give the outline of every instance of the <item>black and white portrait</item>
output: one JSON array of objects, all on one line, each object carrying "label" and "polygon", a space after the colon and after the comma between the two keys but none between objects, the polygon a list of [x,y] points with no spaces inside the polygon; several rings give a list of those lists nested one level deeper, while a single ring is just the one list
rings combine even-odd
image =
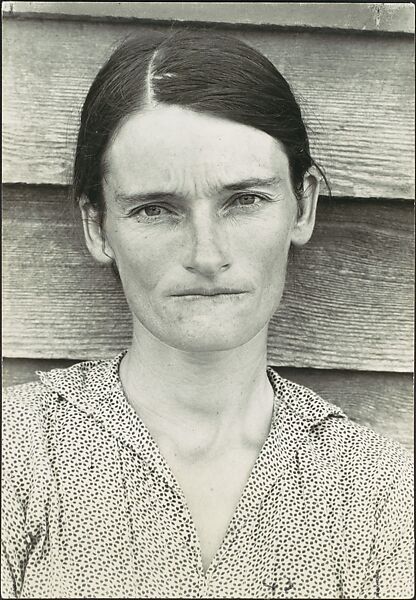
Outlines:
[{"label": "black and white portrait", "polygon": [[2,598],[410,598],[414,597],[412,412],[413,320],[414,5],[404,3],[4,2],[3,7],[3,213]]}]

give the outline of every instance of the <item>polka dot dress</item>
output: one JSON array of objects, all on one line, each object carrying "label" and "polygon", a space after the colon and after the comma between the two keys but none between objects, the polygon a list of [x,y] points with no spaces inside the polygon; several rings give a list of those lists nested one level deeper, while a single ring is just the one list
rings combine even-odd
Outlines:
[{"label": "polka dot dress", "polygon": [[267,373],[276,393],[271,431],[257,459],[221,545],[207,571],[203,570],[197,534],[182,492],[148,430],[124,397],[119,377],[119,365],[124,353],[108,361],[91,361],[39,374],[40,381],[7,389],[3,399],[2,598],[413,598],[412,460],[405,450],[398,444],[350,421],[341,411],[306,388],[287,381],[269,368]]}]

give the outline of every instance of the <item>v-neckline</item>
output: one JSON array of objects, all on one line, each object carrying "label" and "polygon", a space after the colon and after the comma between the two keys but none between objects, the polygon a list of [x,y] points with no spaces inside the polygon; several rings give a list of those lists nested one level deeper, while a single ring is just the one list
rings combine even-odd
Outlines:
[{"label": "v-neckline", "polygon": [[[202,557],[202,547],[195,522],[184,492],[172,469],[144,421],[129,402],[125,393],[120,377],[118,375],[117,396],[124,405],[130,417],[138,423],[142,435],[140,444],[145,451],[145,459],[150,469],[157,471],[180,498],[185,510],[195,543],[198,559],[198,567],[203,577],[207,580],[220,562],[221,558],[244,525],[253,518],[260,507],[262,501],[271,490],[278,476],[278,465],[282,466],[284,461],[277,448],[279,440],[278,431],[278,422],[280,414],[284,411],[282,399],[278,394],[268,367],[267,371],[269,379],[274,391],[273,398],[273,408],[269,432],[256,458],[225,531],[224,535],[208,567],[204,569]],[[259,471],[263,474],[261,490],[257,484]]]},{"label": "v-neckline", "polygon": [[[126,351],[122,351],[114,358],[107,361],[89,361],[64,369],[57,369],[47,372],[38,372],[41,381],[106,429],[109,434],[139,457],[142,471],[146,475],[157,474],[180,500],[186,516],[188,534],[192,533],[194,550],[199,566],[199,574],[206,583],[221,562],[225,554],[232,547],[232,543],[243,527],[245,536],[249,535],[256,525],[258,512],[272,490],[276,504],[273,508],[274,514],[279,515],[280,499],[285,495],[288,467],[299,468],[299,449],[306,444],[304,439],[314,426],[331,416],[346,417],[339,408],[329,404],[310,391],[305,403],[305,395],[299,394],[297,385],[280,377],[271,367],[267,367],[267,374],[274,390],[273,400],[274,404],[269,434],[263,444],[247,479],[221,542],[207,569],[203,568],[200,542],[192,515],[181,487],[144,422],[129,403],[123,389],[119,374],[119,365]],[[69,372],[71,376],[71,386],[67,386]]]}]

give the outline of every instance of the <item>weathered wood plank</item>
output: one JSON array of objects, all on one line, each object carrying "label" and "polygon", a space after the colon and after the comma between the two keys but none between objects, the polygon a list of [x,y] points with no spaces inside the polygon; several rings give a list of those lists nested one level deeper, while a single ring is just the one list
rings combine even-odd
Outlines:
[{"label": "weathered wood plank", "polygon": [[[382,434],[398,441],[410,450],[413,445],[413,435],[412,378],[411,374],[393,373],[381,373],[283,368],[276,369],[281,376],[306,386],[313,390],[329,401],[341,407],[350,418],[377,431]],[[64,368],[78,362],[74,360],[9,359],[3,360],[3,383],[4,387],[21,383],[25,383],[36,379],[35,370],[45,371],[55,368]]]},{"label": "weathered wood plank", "polygon": [[[321,201],[314,236],[307,246],[293,253],[290,263],[287,284],[282,304],[270,327],[269,358],[272,364],[302,367],[335,368],[381,371],[412,371],[413,297],[413,209],[407,202]],[[3,331],[4,355],[11,357],[46,358],[72,358],[105,357],[125,347],[130,337],[130,319],[119,284],[111,272],[94,264],[84,247],[80,227],[75,225],[67,188],[7,185],[4,190],[3,212],[4,234]]]},{"label": "weathered wood plank", "polygon": [[52,369],[69,367],[79,361],[72,359],[73,360],[58,359],[41,359],[9,358],[3,358],[2,384],[4,389],[11,386],[38,380],[37,379],[36,370],[47,371]]},{"label": "weathered wood plank", "polygon": [[[366,34],[300,33],[254,29],[250,30],[236,30],[235,34],[265,53],[289,79],[302,105],[311,130],[311,142],[316,157],[327,170],[335,196],[359,197],[414,198],[413,168],[414,162],[414,80],[412,39]],[[120,39],[133,31],[139,34],[148,26],[90,22],[25,20],[6,19],[4,24],[3,178],[7,182],[66,184],[69,180],[79,109],[88,88],[99,67]]]},{"label": "weathered wood plank", "polygon": [[415,7],[409,3],[390,4],[386,3],[334,3],[328,8],[328,3],[314,2],[247,2],[241,3],[227,2],[43,2],[3,2],[3,13],[4,17],[47,18],[83,17],[123,19],[154,20],[161,21],[166,20],[196,22],[206,22],[253,25],[269,25],[283,27],[329,28],[363,31],[414,33]]}]

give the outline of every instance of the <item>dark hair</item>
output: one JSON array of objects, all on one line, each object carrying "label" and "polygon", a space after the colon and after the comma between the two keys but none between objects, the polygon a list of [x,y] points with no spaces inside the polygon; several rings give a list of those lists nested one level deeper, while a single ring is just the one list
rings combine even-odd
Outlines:
[{"label": "dark hair", "polygon": [[105,153],[114,134],[128,117],[153,102],[186,107],[192,110],[224,118],[253,127],[265,132],[283,144],[288,157],[293,189],[298,200],[302,198],[304,173],[314,164],[327,184],[325,174],[310,156],[308,137],[299,106],[287,81],[270,61],[259,52],[236,38],[212,32],[178,30],[164,33],[150,31],[126,39],[115,51],[98,73],[87,95],[82,111],[74,164],[73,195],[77,202],[84,194],[102,218],[105,211],[102,189]]}]

